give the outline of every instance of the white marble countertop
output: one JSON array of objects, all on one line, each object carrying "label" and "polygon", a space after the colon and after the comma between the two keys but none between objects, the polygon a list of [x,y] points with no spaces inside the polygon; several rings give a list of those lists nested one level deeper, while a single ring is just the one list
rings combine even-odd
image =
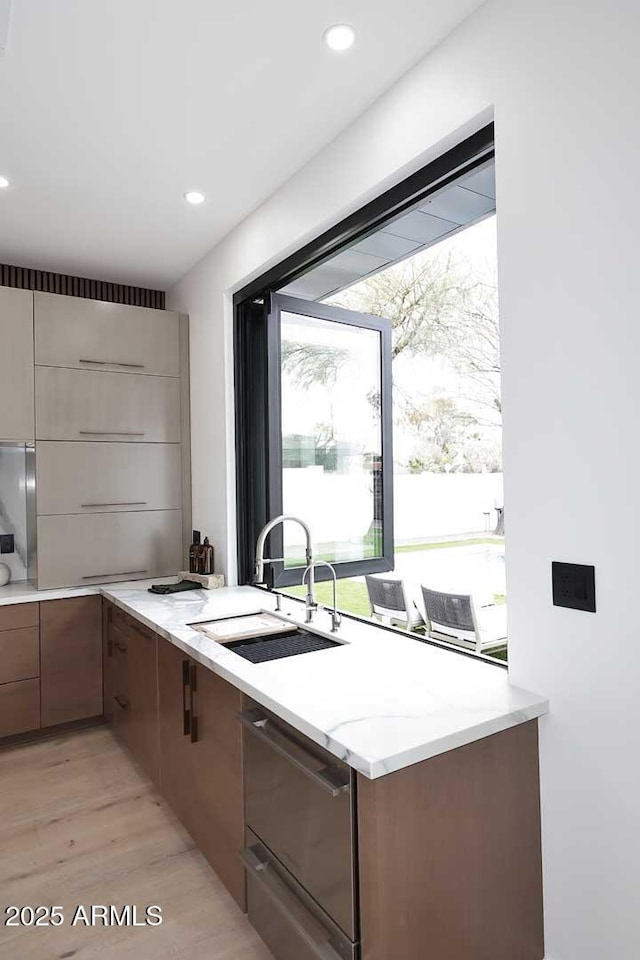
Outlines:
[{"label": "white marble countertop", "polygon": [[[270,710],[371,780],[547,713],[547,699],[510,685],[506,669],[346,617],[336,638],[342,646],[255,665],[191,628],[188,624],[275,608],[275,596],[252,587],[230,587],[212,591],[198,590],[164,596],[148,593],[151,580],[56,590],[39,591],[23,582],[0,588],[0,605],[100,594]],[[283,612],[302,624],[305,616],[302,603],[283,597]],[[330,636],[329,614],[319,611],[313,626]]]},{"label": "white marble countertop", "polygon": [[4,586],[0,587],[0,606],[42,601],[102,594],[102,585],[95,585],[46,590],[39,590],[27,581],[17,581]]},{"label": "white marble countertop", "polygon": [[[234,587],[161,596],[148,593],[142,584],[102,586],[103,595],[200,662],[369,778],[379,777],[547,713],[548,700],[510,685],[506,669],[361,622],[345,618],[336,638],[344,643],[339,647],[254,665],[187,626],[192,623],[275,608],[275,597],[253,587]],[[305,614],[301,603],[283,597],[283,611],[302,624]],[[319,611],[313,626],[329,634],[329,614]]]}]

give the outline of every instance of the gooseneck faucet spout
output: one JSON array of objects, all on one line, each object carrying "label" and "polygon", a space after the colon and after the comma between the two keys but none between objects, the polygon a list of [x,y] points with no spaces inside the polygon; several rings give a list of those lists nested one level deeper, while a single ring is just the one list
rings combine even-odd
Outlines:
[{"label": "gooseneck faucet spout", "polygon": [[[337,608],[337,576],[334,566],[329,562],[322,560],[318,560],[307,567],[304,572],[302,578],[302,584],[304,585],[306,579],[307,573],[311,573],[315,565],[322,565],[328,568],[331,572],[333,583],[333,608],[331,612],[331,632],[337,632],[341,624],[341,616]],[[325,606],[321,609],[327,609]]]},{"label": "gooseneck faucet spout", "polygon": [[312,566],[308,582],[305,606],[306,614],[306,622],[310,623],[313,619],[314,613],[317,606],[314,594],[313,553],[310,527],[301,519],[292,515],[280,515],[267,523],[260,532],[256,544],[256,550],[254,584],[264,584],[264,567],[266,563],[283,562],[285,558],[266,558],[264,555],[266,540],[268,536],[275,527],[287,521],[293,521],[299,524],[304,530],[306,541],[306,548],[305,553],[307,566]]}]

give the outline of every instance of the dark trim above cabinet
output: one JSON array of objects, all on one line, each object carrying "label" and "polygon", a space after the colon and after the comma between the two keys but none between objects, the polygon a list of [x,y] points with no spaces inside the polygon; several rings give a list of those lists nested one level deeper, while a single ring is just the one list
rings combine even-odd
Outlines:
[{"label": "dark trim above cabinet", "polygon": [[165,292],[151,289],[111,282],[74,276],[20,266],[0,264],[0,286],[5,286],[34,291],[38,291],[121,304],[165,310]]}]

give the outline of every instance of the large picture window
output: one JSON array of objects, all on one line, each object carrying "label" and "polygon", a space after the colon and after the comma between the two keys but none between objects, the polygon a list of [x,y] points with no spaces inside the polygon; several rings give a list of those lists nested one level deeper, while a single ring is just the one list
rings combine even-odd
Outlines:
[{"label": "large picture window", "polygon": [[[496,198],[493,128],[488,126],[326,233],[237,294],[235,329],[239,563],[241,583],[252,582],[257,535],[266,522],[283,514],[300,518],[310,529],[315,561],[331,562],[337,573],[337,604],[343,612],[406,630],[417,640],[443,643],[502,662],[507,658],[501,429],[502,421],[496,243]],[[305,536],[299,524],[276,525],[267,545],[269,585],[297,597],[304,594]],[[332,584],[319,583],[316,595],[321,603],[332,603]],[[441,616],[449,608],[466,612],[463,617]],[[331,574],[319,564],[316,579],[327,579]]]}]

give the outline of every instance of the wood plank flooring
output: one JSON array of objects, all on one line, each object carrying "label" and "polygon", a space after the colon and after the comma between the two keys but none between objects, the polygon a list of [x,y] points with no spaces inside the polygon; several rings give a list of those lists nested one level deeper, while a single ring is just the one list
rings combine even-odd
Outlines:
[{"label": "wood plank flooring", "polygon": [[[93,960],[99,958],[121,960],[273,960],[269,952],[151,783],[141,774],[106,726],[65,734],[53,739],[0,750],[0,957],[12,960]],[[139,920],[149,904],[160,905],[164,922],[157,926],[70,926],[76,905],[137,905]],[[65,919],[64,925],[44,927],[5,927],[5,908],[10,905],[62,905]]]}]

